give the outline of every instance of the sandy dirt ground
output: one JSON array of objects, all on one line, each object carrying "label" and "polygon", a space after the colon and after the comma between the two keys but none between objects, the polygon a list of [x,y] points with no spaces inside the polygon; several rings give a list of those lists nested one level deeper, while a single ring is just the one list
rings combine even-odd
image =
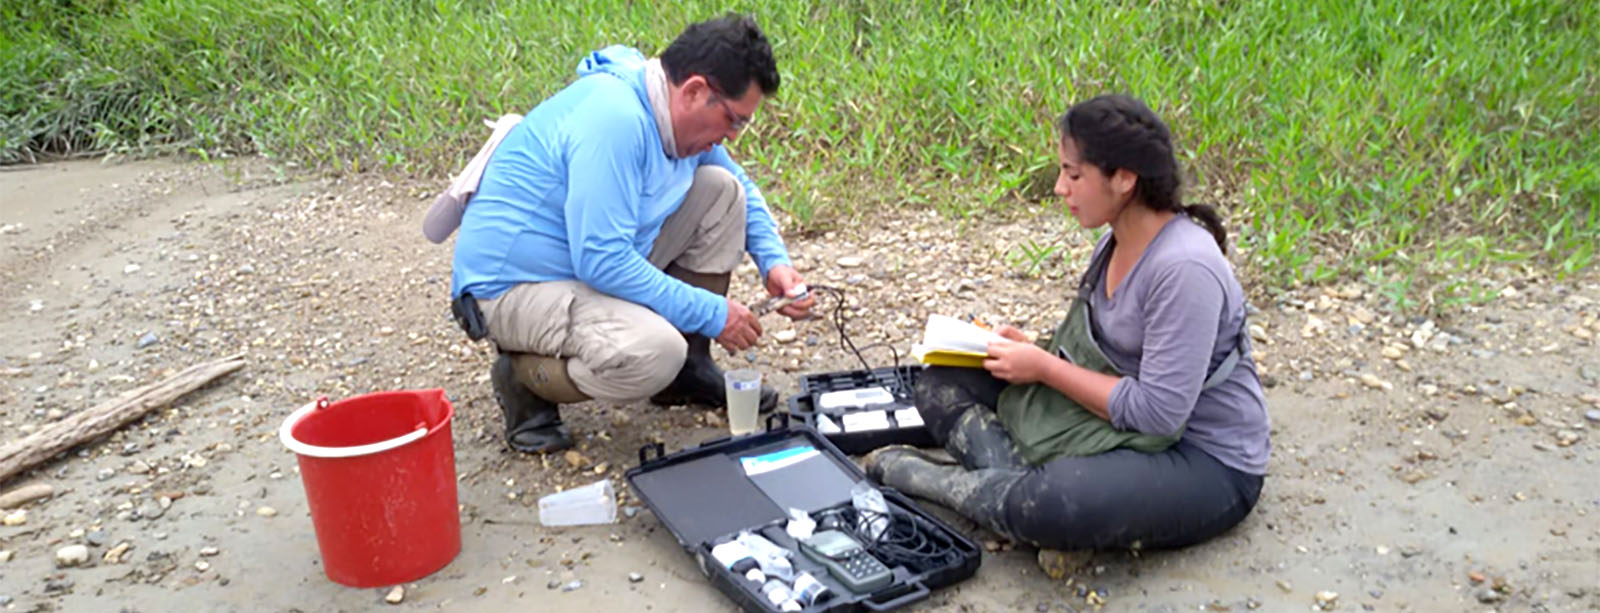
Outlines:
[{"label": "sandy dirt ground", "polygon": [[[86,161],[0,169],[0,442],[10,442],[120,393],[211,358],[246,352],[246,368],[111,434],[70,451],[0,488],[42,481],[57,489],[0,529],[0,609],[20,611],[732,610],[660,523],[621,485],[641,446],[658,441],[677,450],[719,435],[722,417],[699,409],[589,403],[565,410],[582,443],[577,454],[537,457],[508,452],[487,379],[491,348],[468,342],[447,317],[450,246],[426,243],[417,226],[437,184],[388,183],[381,178],[288,181],[246,162],[223,169],[164,161],[113,163]],[[1600,611],[1600,475],[1595,430],[1600,424],[1600,280],[1592,273],[1560,280],[1538,270],[1506,268],[1476,281],[1499,296],[1486,304],[1436,317],[1392,312],[1374,288],[1351,284],[1268,292],[1253,287],[1257,343],[1274,428],[1270,473],[1258,508],[1241,526],[1208,544],[1171,552],[1099,552],[1064,580],[1045,578],[1031,551],[952,519],[987,548],[978,575],[912,607],[920,611]],[[288,412],[322,395],[339,398],[377,390],[444,387],[458,411],[453,424],[462,524],[463,551],[447,568],[406,586],[403,603],[384,604],[385,589],[346,589],[325,579],[294,458],[274,435]],[[1084,234],[1059,215],[954,221],[915,211],[883,214],[818,235],[788,237],[808,280],[849,288],[851,337],[908,348],[928,313],[969,314],[1042,332],[1053,326],[1089,246]],[[767,317],[768,339],[747,355],[718,354],[725,364],[755,363],[786,395],[797,392],[797,375],[852,368],[829,323]],[[539,525],[534,501],[542,494],[608,477],[618,483],[625,516],[615,525],[553,529]],[[1062,251],[1030,279],[1004,256],[1023,240],[1058,241]],[[88,545],[88,563],[58,566],[58,549]],[[734,282],[737,296],[759,297],[752,265]],[[889,364],[887,351],[871,350],[873,365]],[[105,552],[124,543],[126,554],[109,562]]]}]

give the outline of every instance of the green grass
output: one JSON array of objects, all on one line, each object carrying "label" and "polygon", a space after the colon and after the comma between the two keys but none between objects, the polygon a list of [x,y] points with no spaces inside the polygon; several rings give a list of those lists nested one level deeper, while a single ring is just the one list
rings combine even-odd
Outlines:
[{"label": "green grass", "polygon": [[[286,165],[331,172],[384,171],[439,177],[454,170],[485,136],[479,119],[525,110],[566,83],[583,52],[619,41],[656,52],[687,23],[728,9],[755,10],[775,44],[785,85],[735,147],[774,201],[804,226],[823,227],[886,207],[932,207],[957,217],[1050,205],[1054,165],[1051,120],[1077,99],[1120,90],[1145,98],[1172,124],[1191,175],[1190,200],[1222,202],[1254,276],[1274,288],[1349,277],[1390,287],[1398,304],[1436,306],[1475,302],[1487,294],[1466,279],[1505,262],[1531,261],[1564,275],[1589,267],[1600,237],[1600,103],[1594,48],[1600,48],[1600,17],[1582,3],[1527,1],[1468,3],[1399,1],[1180,0],[1154,3],[853,0],[746,4],[507,0],[497,2],[276,0],[239,3],[199,0],[16,1],[0,9],[0,161],[29,160],[42,153],[179,151],[208,156],[259,153]],[[1019,266],[1037,270],[1036,250],[1022,254]]]}]

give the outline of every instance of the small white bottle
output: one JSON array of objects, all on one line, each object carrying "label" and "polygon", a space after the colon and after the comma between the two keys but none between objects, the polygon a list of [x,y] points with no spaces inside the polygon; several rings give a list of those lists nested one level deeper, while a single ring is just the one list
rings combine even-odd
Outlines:
[{"label": "small white bottle", "polygon": [[730,541],[713,547],[711,551],[712,557],[722,566],[737,575],[741,575],[752,582],[761,583],[766,580],[765,574],[760,570],[758,562],[747,547],[738,541]]},{"label": "small white bottle", "polygon": [[763,594],[770,603],[779,607],[781,611],[790,612],[797,612],[803,610],[800,604],[794,597],[788,586],[778,579],[769,579],[762,587]]},{"label": "small white bottle", "polygon": [[828,587],[818,580],[808,572],[802,572],[795,578],[793,590],[793,597],[805,606],[810,606],[817,603],[821,599],[828,595]]}]

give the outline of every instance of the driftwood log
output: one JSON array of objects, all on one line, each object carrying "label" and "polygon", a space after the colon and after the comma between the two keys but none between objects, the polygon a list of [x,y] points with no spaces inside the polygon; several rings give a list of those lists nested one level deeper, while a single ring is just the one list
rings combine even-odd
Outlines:
[{"label": "driftwood log", "polygon": [[53,495],[54,487],[46,483],[34,483],[15,488],[0,495],[0,510],[12,509],[37,499],[43,498]]},{"label": "driftwood log", "polygon": [[184,394],[199,388],[216,379],[238,370],[244,366],[243,354],[239,354],[214,361],[195,365],[165,380],[128,391],[110,400],[49,425],[23,438],[0,447],[0,484],[11,478],[80,444],[111,432],[157,408],[165,406]]}]

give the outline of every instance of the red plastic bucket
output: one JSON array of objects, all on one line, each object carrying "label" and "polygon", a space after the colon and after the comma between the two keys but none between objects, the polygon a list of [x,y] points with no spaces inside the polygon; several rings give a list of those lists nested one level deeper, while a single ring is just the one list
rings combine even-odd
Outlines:
[{"label": "red plastic bucket", "polygon": [[325,397],[294,411],[278,430],[281,442],[296,453],[326,574],[333,582],[355,587],[376,587],[403,583],[424,577],[448,564],[460,551],[460,533],[451,426],[453,407],[441,389],[379,392],[329,403]]}]

